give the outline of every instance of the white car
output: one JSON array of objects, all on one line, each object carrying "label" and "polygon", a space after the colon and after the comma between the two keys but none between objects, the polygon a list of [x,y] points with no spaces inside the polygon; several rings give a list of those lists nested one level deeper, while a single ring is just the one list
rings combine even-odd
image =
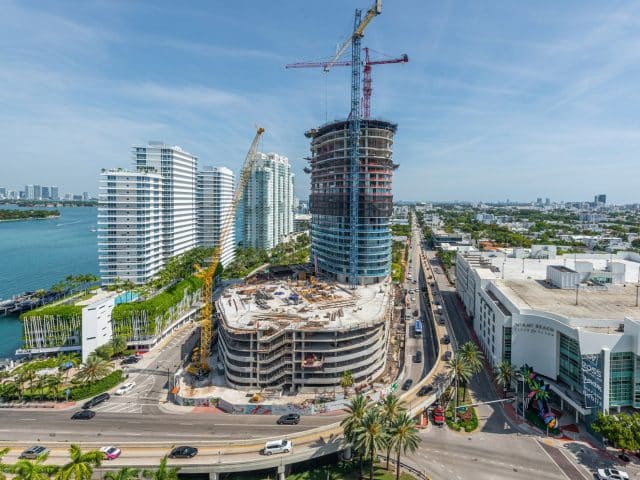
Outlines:
[{"label": "white car", "polygon": [[124,395],[132,390],[136,386],[135,382],[130,382],[125,384],[120,387],[115,391],[115,395]]},{"label": "white car", "polygon": [[607,468],[603,469],[597,469],[597,476],[599,480],[629,480],[630,476],[626,472],[614,469]]},{"label": "white car", "polygon": [[274,453],[288,453],[292,451],[292,445],[291,441],[282,439],[284,440],[271,441],[266,443],[263,452],[266,455],[271,455]]}]

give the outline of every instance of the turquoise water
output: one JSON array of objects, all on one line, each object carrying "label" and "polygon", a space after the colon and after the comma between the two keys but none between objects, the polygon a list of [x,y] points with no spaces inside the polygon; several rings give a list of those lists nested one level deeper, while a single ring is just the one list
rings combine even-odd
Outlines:
[{"label": "turquoise water", "polygon": [[[90,207],[68,208],[58,208],[61,214],[58,218],[9,222],[0,222],[0,299],[7,299],[13,295],[42,288],[46,289],[71,274],[98,273],[96,231],[97,209]],[[17,317],[0,317],[0,358],[12,355],[21,345],[21,326]],[[0,208],[17,208],[3,205]]]}]

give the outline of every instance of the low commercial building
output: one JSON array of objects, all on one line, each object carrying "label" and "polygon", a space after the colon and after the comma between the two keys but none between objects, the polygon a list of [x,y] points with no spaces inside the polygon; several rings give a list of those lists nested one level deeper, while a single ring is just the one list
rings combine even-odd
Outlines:
[{"label": "low commercial building", "polygon": [[353,290],[332,282],[309,280],[291,280],[284,277],[281,281],[262,282],[254,285],[233,286],[226,289],[216,303],[219,316],[218,370],[223,372],[229,385],[238,389],[270,388],[290,392],[330,392],[341,391],[340,381],[344,372],[351,372],[355,385],[376,381],[385,371],[393,304],[391,283],[387,281],[376,285],[361,286]]},{"label": "low commercial building", "polygon": [[517,367],[527,364],[548,381],[552,393],[559,405],[575,414],[576,420],[591,420],[599,412],[616,411],[623,407],[640,408],[640,308],[638,304],[640,255],[627,253],[617,255],[567,255],[552,259],[513,258],[492,253],[467,252],[458,254],[456,260],[456,290],[469,316],[487,359],[492,366],[506,360]]}]

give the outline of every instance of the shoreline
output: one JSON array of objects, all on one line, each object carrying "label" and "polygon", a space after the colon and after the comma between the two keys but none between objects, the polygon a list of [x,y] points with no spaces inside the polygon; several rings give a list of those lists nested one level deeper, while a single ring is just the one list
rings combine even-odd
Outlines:
[{"label": "shoreline", "polygon": [[5,222],[30,221],[28,220],[47,220],[55,218],[60,218],[62,214],[57,214],[59,215],[50,215],[46,217],[29,217],[10,219],[0,219],[0,223]]}]

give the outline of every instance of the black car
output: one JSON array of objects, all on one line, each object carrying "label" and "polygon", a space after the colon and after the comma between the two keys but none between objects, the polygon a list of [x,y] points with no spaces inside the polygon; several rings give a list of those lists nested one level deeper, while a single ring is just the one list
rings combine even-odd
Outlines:
[{"label": "black car", "polygon": [[623,452],[619,454],[618,457],[620,460],[626,463],[630,462],[631,459],[630,458],[625,452]]},{"label": "black car", "polygon": [[444,335],[443,340],[444,344],[450,344],[451,341],[449,335]]},{"label": "black car", "polygon": [[403,383],[402,388],[403,391],[408,391],[411,387],[413,383],[413,381],[412,379],[408,379]]},{"label": "black car", "polygon": [[290,413],[292,414],[287,414],[283,415],[277,420],[277,424],[282,425],[296,425],[299,423],[300,419],[300,415],[295,413]]},{"label": "black car", "polygon": [[99,395],[84,403],[82,407],[84,409],[89,409],[100,404],[101,403],[110,399],[110,395],[107,393],[103,393]]},{"label": "black car", "polygon": [[196,456],[198,452],[197,448],[189,446],[178,446],[173,449],[169,455],[170,458],[192,458]]},{"label": "black car", "polygon": [[134,364],[139,362],[141,358],[138,356],[134,355],[130,355],[122,360],[121,364]]},{"label": "black car", "polygon": [[95,412],[91,410],[85,409],[86,410],[81,410],[76,412],[72,415],[71,419],[78,420],[88,420],[93,418],[96,414]]},{"label": "black car", "polygon": [[421,387],[417,394],[417,396],[424,396],[430,393],[433,389],[433,387],[429,385],[430,386],[425,386]]},{"label": "black car", "polygon": [[422,352],[420,351],[416,351],[413,358],[413,362],[416,363],[421,363],[422,361]]},{"label": "black car", "polygon": [[440,316],[438,321],[440,325],[444,325],[445,324],[445,320],[444,316]]},{"label": "black car", "polygon": [[419,316],[419,312],[418,310],[414,310],[413,315],[415,316]]},{"label": "black car", "polygon": [[444,360],[446,361],[450,361],[452,356],[452,352],[450,351],[445,351],[444,356]]}]

